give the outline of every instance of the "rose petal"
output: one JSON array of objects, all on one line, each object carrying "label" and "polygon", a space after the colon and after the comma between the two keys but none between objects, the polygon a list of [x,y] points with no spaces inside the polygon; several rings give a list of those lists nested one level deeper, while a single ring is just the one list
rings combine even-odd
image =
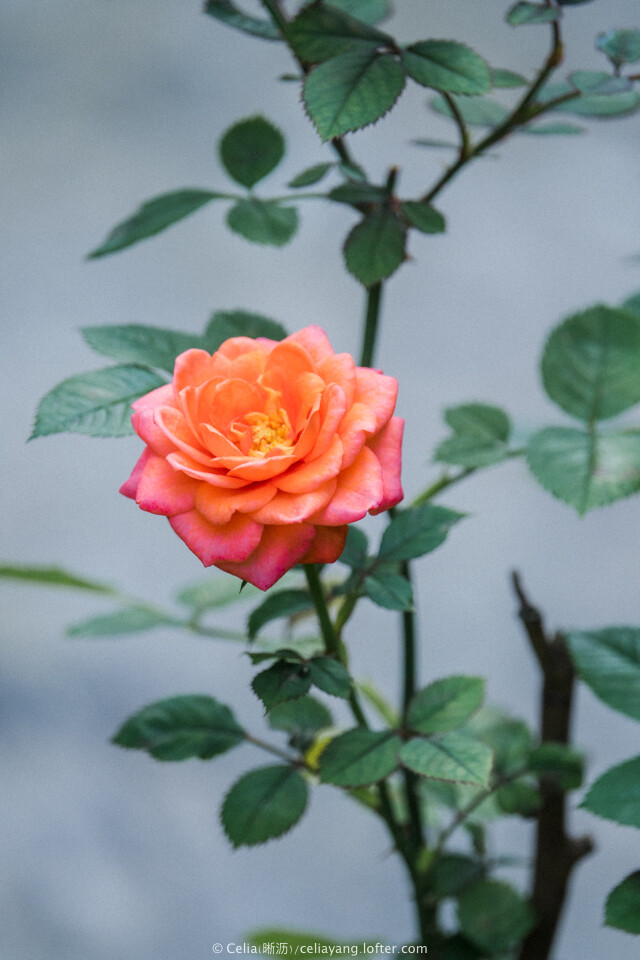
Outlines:
[{"label": "rose petal", "polygon": [[299,344],[305,349],[316,365],[320,363],[326,358],[334,355],[334,351],[324,330],[318,326],[311,325],[303,329],[292,334],[283,341],[283,343],[292,342]]},{"label": "rose petal", "polygon": [[180,393],[184,387],[195,387],[206,381],[215,375],[213,367],[212,356],[206,350],[191,348],[178,356],[175,361],[173,383],[174,395],[178,403]]},{"label": "rose petal", "polygon": [[[212,426],[206,423],[201,426],[203,442],[213,457],[232,456],[237,456],[242,454],[242,450],[218,430]],[[247,431],[250,435],[250,429],[247,425]]]},{"label": "rose petal", "polygon": [[217,526],[210,524],[195,509],[168,519],[173,529],[205,566],[216,564],[221,560],[234,562],[246,560],[259,544],[263,531],[263,527],[244,515],[238,513],[227,523]]},{"label": "rose petal", "polygon": [[386,424],[394,412],[397,398],[398,384],[396,379],[369,368],[359,367],[356,371],[356,392],[355,401],[364,404],[375,416],[375,428],[376,432]]},{"label": "rose petal", "polygon": [[285,526],[265,526],[260,544],[251,556],[244,562],[220,562],[216,564],[219,568],[251,583],[260,589],[267,590],[304,556],[309,550],[315,535],[314,526],[305,523]]},{"label": "rose petal", "polygon": [[199,485],[197,481],[181,473],[177,473],[164,458],[152,454],[145,464],[137,486],[135,498],[140,508],[148,512],[169,516],[185,512],[193,508],[195,491]]},{"label": "rose petal", "polygon": [[177,452],[168,455],[166,459],[176,470],[180,470],[188,476],[201,480],[216,487],[233,488],[239,488],[247,485],[247,481],[236,477],[231,477],[225,472],[216,472],[212,467],[208,470],[190,458],[185,453]]},{"label": "rose petal", "polygon": [[222,432],[227,433],[230,425],[236,420],[243,420],[246,415],[252,412],[263,410],[266,400],[266,393],[260,386],[238,379],[228,379],[221,381],[212,391],[204,391],[199,399],[198,418],[200,422],[210,423]]},{"label": "rose petal", "polygon": [[268,340],[267,338],[258,338],[254,339],[242,336],[229,338],[229,339],[223,342],[214,355],[217,360],[221,358],[233,361],[237,358],[254,351],[258,350],[266,355],[271,352],[277,341]]},{"label": "rose petal", "polygon": [[337,485],[337,479],[332,479],[315,490],[304,494],[279,492],[263,507],[250,514],[257,522],[271,525],[300,523],[326,506],[334,495]]},{"label": "rose petal", "polygon": [[174,404],[174,393],[172,384],[166,384],[147,393],[133,402],[132,407],[135,411],[139,412],[145,410],[154,410],[161,406],[170,405]]},{"label": "rose petal", "polygon": [[253,482],[272,479],[282,473],[299,459],[295,454],[286,454],[274,452],[280,448],[276,448],[264,458],[260,457],[243,459],[235,458],[242,462],[232,463],[232,458],[220,458],[219,462],[228,466],[230,479],[241,478],[246,482]]},{"label": "rose petal", "polygon": [[337,384],[331,384],[325,389],[320,406],[320,428],[312,450],[305,459],[312,460],[321,456],[330,447],[335,435],[341,427],[347,408],[347,402],[345,394],[341,386]]},{"label": "rose petal", "polygon": [[376,432],[376,419],[374,413],[361,403],[355,403],[346,413],[339,426],[339,431],[343,445],[343,467],[350,466],[363,448],[369,436]]},{"label": "rose petal", "polygon": [[[261,382],[265,387],[280,394],[282,398],[282,406],[287,410],[296,411],[300,403],[299,389],[295,384],[303,374],[315,374],[313,362],[310,356],[302,346],[286,339],[276,345],[268,357]],[[322,382],[319,378],[318,385],[318,391],[322,386]]]},{"label": "rose petal", "polygon": [[155,423],[173,445],[173,450],[177,449],[188,456],[191,460],[206,466],[212,464],[213,459],[210,453],[203,448],[199,439],[190,428],[182,412],[172,407],[163,407],[155,411],[154,415]]},{"label": "rose petal", "polygon": [[267,504],[277,493],[276,485],[270,484],[248,485],[238,490],[232,490],[215,487],[205,483],[200,483],[195,498],[195,507],[209,522],[215,525],[227,523],[235,512],[246,513],[251,513]]},{"label": "rose petal", "polygon": [[282,476],[275,478],[276,486],[284,492],[295,494],[306,493],[316,489],[328,480],[337,476],[341,468],[343,451],[341,438],[335,435],[329,448],[322,456],[310,461],[296,464],[292,467]]},{"label": "rose petal", "polygon": [[352,465],[339,474],[336,493],[330,503],[321,511],[309,518],[314,524],[336,526],[357,521],[366,515],[369,510],[377,508],[382,501],[383,493],[382,471],[379,463],[372,451],[364,447]]},{"label": "rose petal", "polygon": [[135,499],[138,485],[143,470],[153,452],[149,447],[146,447],[136,463],[130,476],[119,488],[119,492],[128,498]]},{"label": "rose petal", "polygon": [[336,383],[343,389],[349,407],[354,402],[356,387],[356,368],[353,358],[347,352],[326,357],[318,366],[318,372],[327,384]]},{"label": "rose petal", "polygon": [[382,476],[384,492],[382,501],[378,507],[371,510],[372,515],[387,510],[401,501],[404,495],[401,483],[401,451],[404,423],[403,418],[393,417],[382,431],[368,442],[368,446],[376,456],[382,469]]},{"label": "rose petal", "polygon": [[309,551],[299,562],[304,563],[332,563],[336,561],[343,551],[348,531],[348,525],[338,527],[332,526],[315,526],[316,535]]}]

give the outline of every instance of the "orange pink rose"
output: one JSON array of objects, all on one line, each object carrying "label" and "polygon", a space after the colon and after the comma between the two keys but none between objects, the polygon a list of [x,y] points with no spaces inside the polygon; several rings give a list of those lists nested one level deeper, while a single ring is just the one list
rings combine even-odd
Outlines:
[{"label": "orange pink rose", "polygon": [[225,341],[214,354],[190,348],[176,359],[173,382],[145,395],[133,404],[132,426],[147,446],[121,491],[148,512],[167,516],[173,529],[206,566],[213,565],[266,590],[296,563],[333,563],[343,550],[348,524],[391,507],[403,498],[400,475],[403,420],[394,416],[398,381],[373,369],[357,367],[349,353],[335,354],[324,331],[312,325],[280,341],[235,337]]}]

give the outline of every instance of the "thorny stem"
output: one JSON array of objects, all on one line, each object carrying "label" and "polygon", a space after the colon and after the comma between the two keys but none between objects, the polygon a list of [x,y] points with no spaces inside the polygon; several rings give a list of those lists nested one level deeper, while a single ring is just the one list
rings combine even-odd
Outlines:
[{"label": "thorny stem", "polygon": [[[566,794],[549,778],[541,777],[542,804],[537,816],[534,871],[531,895],[531,900],[538,922],[522,943],[518,960],[546,960],[550,956],[556,931],[566,898],[572,872],[578,861],[591,852],[594,845],[589,837],[573,838],[568,834],[566,824],[567,813]],[[559,634],[548,637],[540,612],[530,602],[515,571],[512,575],[513,587],[520,604],[519,616],[543,675],[543,682],[540,711],[540,735],[542,742],[570,743],[570,732],[575,673],[564,637]]]}]

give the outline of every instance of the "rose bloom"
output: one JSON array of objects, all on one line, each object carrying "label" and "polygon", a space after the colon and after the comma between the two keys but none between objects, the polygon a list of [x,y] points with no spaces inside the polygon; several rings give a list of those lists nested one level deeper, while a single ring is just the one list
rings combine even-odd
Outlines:
[{"label": "rose bloom", "polygon": [[349,353],[335,354],[323,330],[310,326],[279,342],[263,338],[230,338],[212,355],[201,349],[189,349],[176,359],[173,382],[148,393],[133,404],[132,426],[147,446],[120,492],[136,501],[142,510],[168,517],[172,528],[206,566],[213,565],[266,590],[296,563],[328,563],[337,560],[344,547],[348,524],[393,506],[403,497],[400,479],[401,444],[404,421],[394,415],[398,381],[373,369],[357,367]]}]

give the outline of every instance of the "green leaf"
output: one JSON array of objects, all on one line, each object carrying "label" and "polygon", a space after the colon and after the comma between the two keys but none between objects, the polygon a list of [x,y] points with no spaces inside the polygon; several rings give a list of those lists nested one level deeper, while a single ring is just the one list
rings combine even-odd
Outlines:
[{"label": "green leaf", "polygon": [[492,762],[492,752],[489,747],[467,734],[455,731],[433,740],[415,738],[408,741],[401,747],[400,760],[404,765],[421,776],[442,780],[476,785],[484,787],[488,786]]},{"label": "green leaf", "polygon": [[491,80],[493,88],[511,88],[525,86],[529,83],[526,78],[520,74],[507,69],[491,68]]},{"label": "green leaf", "polygon": [[72,637],[89,637],[114,636],[149,630],[157,627],[174,625],[181,622],[165,614],[142,607],[134,607],[109,614],[94,617],[73,625],[67,629],[67,636]]},{"label": "green leaf", "polygon": [[20,566],[4,564],[0,566],[0,578],[22,581],[26,583],[83,590],[105,594],[112,594],[116,592],[111,586],[95,581],[89,580],[58,567],[40,566]]},{"label": "green leaf", "polygon": [[162,231],[172,224],[183,219],[212,200],[223,197],[221,193],[197,189],[184,189],[164,194],[147,201],[129,218],[117,224],[101,245],[87,255],[91,260],[116,252]]},{"label": "green leaf", "polygon": [[228,211],[226,220],[230,229],[251,242],[267,245],[282,246],[290,241],[298,228],[298,212],[294,207],[284,206],[274,201],[264,201],[254,197],[239,201]]},{"label": "green leaf", "polygon": [[540,791],[531,783],[522,779],[501,785],[496,792],[496,800],[501,810],[507,814],[516,814],[525,817],[533,816],[540,808],[542,801]]},{"label": "green leaf", "polygon": [[237,580],[226,576],[195,583],[181,589],[175,597],[179,602],[199,613],[203,612],[209,609],[227,606],[233,603],[248,600],[262,594],[258,589],[249,584],[242,590]]},{"label": "green leaf", "polygon": [[383,533],[378,557],[379,561],[402,561],[422,556],[434,550],[444,542],[451,527],[465,516],[464,515],[440,506],[428,503],[398,511]]},{"label": "green leaf", "polygon": [[261,116],[254,116],[240,121],[227,129],[220,140],[219,149],[221,161],[232,179],[247,188],[251,188],[275,169],[284,155],[285,143],[281,131]]},{"label": "green leaf", "polygon": [[307,168],[291,180],[287,185],[291,188],[300,188],[313,185],[321,181],[334,166],[334,163],[319,163]]},{"label": "green leaf", "polygon": [[300,697],[307,693],[311,685],[311,678],[308,667],[304,663],[278,660],[270,667],[255,676],[251,685],[255,693],[262,701],[267,711],[277,704]]},{"label": "green leaf", "polygon": [[438,858],[430,872],[430,889],[437,899],[455,897],[469,884],[479,879],[483,871],[482,863],[477,860],[459,853],[449,853]]},{"label": "green leaf", "polygon": [[332,716],[329,710],[322,703],[310,696],[302,696],[300,698],[275,705],[268,714],[268,723],[272,728],[286,731],[299,741],[307,737],[312,736],[320,730],[332,726]]},{"label": "green leaf", "polygon": [[567,641],[579,675],[598,697],[614,709],[640,721],[640,629],[633,627],[613,627],[597,631],[572,632],[567,635]]},{"label": "green leaf", "polygon": [[580,134],[586,132],[584,127],[569,123],[534,123],[521,126],[515,132],[530,135],[569,135]]},{"label": "green leaf", "polygon": [[350,694],[352,681],[347,669],[338,661],[330,657],[315,657],[307,663],[313,685],[327,694],[348,700]]},{"label": "green leaf", "polygon": [[425,40],[411,45],[402,53],[402,62],[408,74],[418,83],[424,86],[455,94],[476,95],[488,92],[491,88],[491,77],[488,65],[477,53],[464,44],[447,40]]},{"label": "green leaf", "polygon": [[580,806],[598,816],[625,825],[629,825],[640,828],[640,755],[613,767],[608,770],[594,782]]},{"label": "green leaf", "polygon": [[221,818],[224,830],[234,847],[256,845],[280,836],[293,827],[303,814],[307,806],[308,790],[305,780],[293,767],[278,764],[257,769],[246,774],[235,783],[225,798],[221,813]]},{"label": "green leaf", "polygon": [[308,610],[312,605],[311,598],[307,590],[289,589],[270,594],[265,599],[251,614],[248,621],[248,631],[249,639],[253,640],[264,625],[275,619],[286,617]]},{"label": "green leaf", "polygon": [[229,338],[241,336],[255,338],[260,337],[278,341],[284,339],[287,335],[285,328],[278,322],[262,315],[240,310],[232,311],[218,311],[213,314],[208,324],[203,337],[205,349],[213,353]]},{"label": "green leaf", "polygon": [[585,95],[562,103],[553,109],[557,111],[582,116],[607,117],[622,116],[636,112],[640,106],[640,97],[633,89],[615,94],[599,94]]},{"label": "green leaf", "polygon": [[115,326],[81,327],[82,335],[89,346],[99,353],[124,363],[137,363],[161,369],[172,374],[176,357],[190,348],[203,348],[203,340],[201,336],[167,329],[141,325],[119,325]]},{"label": "green leaf", "polygon": [[584,775],[584,757],[575,750],[565,744],[554,742],[544,742],[531,751],[528,761],[529,770],[539,775],[552,778],[557,784],[558,788],[564,791],[579,789],[582,784]]},{"label": "green leaf", "polygon": [[605,909],[605,925],[634,934],[640,934],[640,871],[636,871],[627,877],[611,891],[607,899]]},{"label": "green leaf", "polygon": [[276,26],[269,20],[264,20],[246,15],[239,10],[231,0],[206,0],[204,11],[211,16],[228,25],[248,34],[269,40],[280,40],[281,36]]},{"label": "green leaf", "polygon": [[368,287],[388,277],[398,268],[405,258],[406,229],[391,209],[382,208],[367,216],[350,231],[344,246],[344,255],[347,268],[362,284]]},{"label": "green leaf", "polygon": [[335,138],[375,122],[390,110],[403,90],[406,77],[402,68],[389,54],[378,55],[375,51],[352,51],[340,55],[314,68],[309,74],[304,85],[303,98],[308,112],[323,142]]},{"label": "green leaf", "polygon": [[346,13],[355,18],[370,24],[375,24],[387,18],[391,12],[390,6],[388,0],[326,0],[332,6]]},{"label": "green leaf", "polygon": [[441,140],[437,139],[429,139],[420,138],[409,141],[414,145],[428,148],[445,149],[451,149],[455,150],[459,148],[456,143],[452,141]]},{"label": "green leaf", "polygon": [[46,394],[39,404],[31,439],[56,433],[67,432],[79,433],[94,436],[123,436],[133,433],[131,422],[131,405],[135,400],[166,383],[152,371],[141,366],[131,364],[118,366],[73,376],[63,381]]},{"label": "green leaf", "polygon": [[608,418],[617,415],[640,401],[640,319],[624,310],[599,305],[568,318],[553,330],[546,342],[541,365],[544,387],[550,398],[570,414],[586,422]]},{"label": "green leaf", "polygon": [[434,234],[444,232],[446,228],[445,219],[442,214],[429,204],[424,202],[416,201],[403,201],[401,204],[401,211],[410,224],[423,233],[430,234]]},{"label": "green leaf", "polygon": [[640,490],[640,432],[601,434],[566,428],[546,428],[534,435],[529,442],[527,450],[527,462],[531,471],[541,485],[556,497],[570,504],[581,514],[593,508],[611,503]]},{"label": "green leaf", "polygon": [[442,732],[459,728],[472,716],[481,705],[484,698],[484,682],[481,678],[466,676],[450,676],[434,682],[416,693],[410,704],[407,716],[407,721],[411,729],[426,734]]},{"label": "green leaf", "polygon": [[513,887],[502,881],[483,879],[463,890],[458,900],[458,916],[461,932],[473,943],[492,956],[499,956],[519,944],[536,923],[532,908]]},{"label": "green leaf", "polygon": [[624,30],[610,30],[599,35],[596,40],[596,48],[604,52],[616,69],[626,63],[634,63],[640,61],[640,29],[626,29]]},{"label": "green leaf", "polygon": [[366,564],[367,559],[368,541],[365,532],[353,525],[349,525],[348,530],[347,537],[344,550],[339,558],[340,562],[345,564],[356,570],[362,570]]},{"label": "green leaf", "polygon": [[477,731],[479,737],[494,751],[494,769],[497,774],[504,776],[508,776],[527,765],[533,742],[533,735],[524,721],[511,719],[507,717],[498,716],[494,723]]},{"label": "green leaf", "polygon": [[640,291],[630,297],[622,303],[622,308],[626,311],[631,313],[640,319]]},{"label": "green leaf", "polygon": [[379,567],[364,579],[363,587],[366,596],[379,606],[386,609],[404,611],[413,610],[413,593],[410,581],[395,570],[383,565]]},{"label": "green leaf", "polygon": [[346,179],[352,182],[366,181],[367,178],[364,169],[358,164],[342,161],[338,163],[338,169]]},{"label": "green leaf", "polygon": [[560,16],[560,12],[557,8],[549,7],[541,3],[525,2],[517,2],[508,12],[506,18],[508,23],[515,26],[527,24],[535,24],[548,22],[558,20]]},{"label": "green leaf", "polygon": [[[507,119],[509,112],[503,105],[496,101],[486,97],[476,97],[469,99],[452,95],[455,103],[465,123],[470,126],[491,127],[497,126]],[[454,117],[450,107],[442,96],[438,95],[429,101],[431,107],[437,112],[449,118]]]},{"label": "green leaf", "polygon": [[457,433],[472,436],[476,436],[484,439],[506,443],[509,438],[511,428],[508,416],[502,409],[488,404],[473,403],[446,408],[444,414],[445,422]]},{"label": "green leaf", "polygon": [[382,780],[394,771],[398,763],[398,752],[402,742],[399,737],[390,731],[378,732],[362,728],[357,728],[340,735],[331,741],[322,753],[320,759],[320,777],[323,782],[345,787],[365,786]]},{"label": "green leaf", "polygon": [[601,71],[576,71],[571,74],[569,79],[574,86],[583,93],[609,95],[627,91],[633,88],[631,82],[627,77],[613,76],[609,73]]},{"label": "green leaf", "polygon": [[339,55],[351,51],[363,51],[368,55],[380,46],[388,46],[393,43],[392,38],[361,20],[353,17],[332,5],[316,2],[304,7],[289,25],[286,32],[287,39],[295,54],[302,60],[310,64],[321,63]]},{"label": "green leaf", "polygon": [[145,750],[156,759],[166,761],[179,761],[194,757],[208,759],[225,752],[243,741],[245,735],[230,709],[211,697],[204,695],[183,695],[156,702],[145,707],[126,721],[113,738],[114,743],[124,748]]},{"label": "green leaf", "polygon": [[483,404],[466,404],[446,409],[444,416],[447,423],[454,430],[454,435],[441,442],[435,451],[434,458],[439,461],[469,468],[485,467],[503,460],[508,452],[507,444],[511,430],[509,418],[504,411],[497,407]]},{"label": "green leaf", "polygon": [[349,181],[334,188],[329,192],[328,197],[333,201],[353,206],[357,208],[361,205],[366,204],[374,204],[378,205],[387,198],[387,192],[385,188],[363,181]]}]

